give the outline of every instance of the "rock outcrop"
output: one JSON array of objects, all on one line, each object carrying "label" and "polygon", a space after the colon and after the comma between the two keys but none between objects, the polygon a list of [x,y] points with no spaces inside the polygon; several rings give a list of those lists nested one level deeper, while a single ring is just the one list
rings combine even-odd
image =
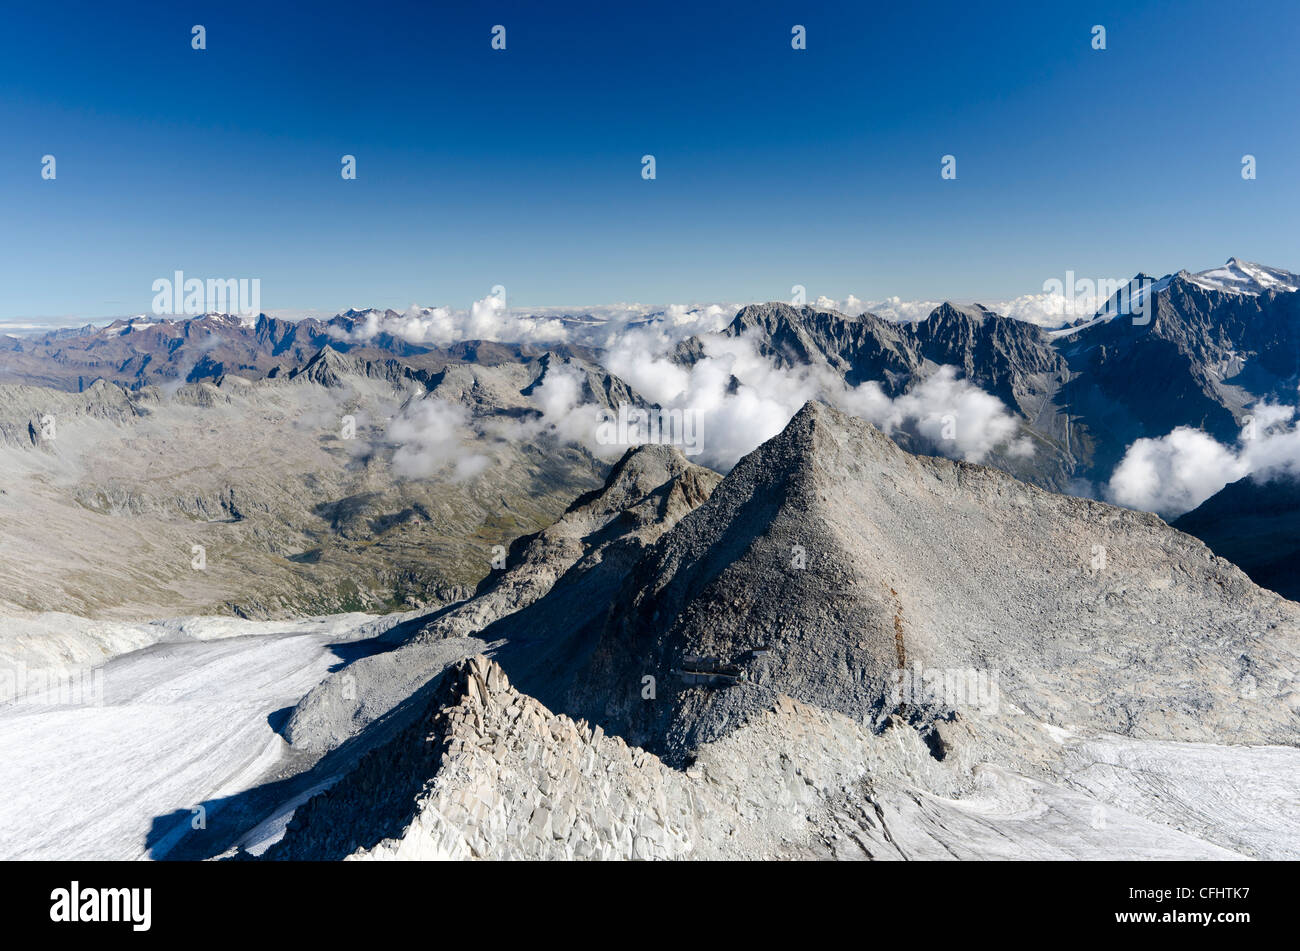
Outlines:
[{"label": "rock outcrop", "polygon": [[338,786],[308,803],[292,820],[283,841],[268,851],[266,858],[536,859],[681,857],[692,845],[692,806],[685,779],[643,751],[631,749],[622,741],[552,712],[512,688],[502,668],[482,657],[473,657],[451,670],[420,720],[387,745],[372,752]]},{"label": "rock outcrop", "polygon": [[486,649],[489,642],[497,642],[514,660],[512,668],[527,668],[529,682],[553,692],[571,676],[584,630],[595,623],[646,548],[707,497],[722,477],[690,462],[674,447],[648,445],[629,450],[610,472],[603,487],[579,496],[559,519],[539,533],[522,536],[512,544],[505,566],[485,579],[474,596],[436,612],[417,623],[396,630],[395,649],[361,659],[319,684],[294,708],[285,735],[299,749],[330,750],[383,715],[458,659]]},{"label": "rock outcrop", "polygon": [[[896,716],[879,731],[781,695],[729,736],[701,748],[695,762],[683,772],[585,722],[554,713],[514,687],[500,667],[482,656],[455,665],[414,724],[366,757],[335,786],[301,806],[282,836],[262,857],[271,860],[535,860],[722,859],[1183,858],[1222,859],[1261,854],[1281,857],[1296,852],[1281,807],[1300,771],[1300,753],[1267,748],[1236,763],[1227,749],[1179,744],[1128,744],[1115,740],[1070,744],[1068,762],[1083,781],[1041,780],[955,758],[943,762]],[[1194,835],[1174,827],[1166,802],[1143,797],[1147,782],[1178,798],[1235,801],[1240,827],[1196,816]],[[1115,782],[1118,763],[1142,777],[1140,783]],[[1261,785],[1252,771],[1267,760],[1271,780]],[[1178,775],[1199,762],[1196,777]]]},{"label": "rock outcrop", "polygon": [[[778,691],[857,720],[877,722],[895,710],[890,679],[906,668],[997,672],[1003,713],[986,721],[984,742],[1016,748],[1020,709],[1036,720],[1141,738],[1234,743],[1295,743],[1297,714],[1277,700],[1293,690],[1300,665],[1300,607],[1256,586],[1240,570],[1152,515],[1046,492],[991,468],[907,454],[871,425],[811,402],[774,438],[739,463],[704,504],[680,521],[638,564],[610,611],[591,658],[561,707],[680,764],[701,744],[727,734]],[[733,663],[760,646],[770,651],[751,666],[755,690],[697,687],[673,673],[700,655]],[[926,731],[944,720],[942,705],[910,704],[910,716]],[[658,680],[659,702],[642,703],[638,687],[646,675]]]}]

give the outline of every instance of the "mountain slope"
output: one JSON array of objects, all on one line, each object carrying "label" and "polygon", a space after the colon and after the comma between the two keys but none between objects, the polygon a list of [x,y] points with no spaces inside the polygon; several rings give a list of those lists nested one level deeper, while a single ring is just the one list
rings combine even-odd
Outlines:
[{"label": "mountain slope", "polygon": [[627,452],[609,473],[603,486],[576,498],[560,518],[542,531],[519,537],[510,546],[505,562],[483,579],[474,595],[409,625],[415,631],[395,643],[395,649],[364,658],[314,688],[294,708],[284,734],[297,749],[330,749],[376,720],[454,662],[493,643],[513,659],[512,668],[526,671],[525,679],[544,693],[553,693],[573,674],[575,652],[582,657],[584,632],[595,624],[646,547],[707,498],[721,476],[688,462],[677,449],[660,446],[644,446]]},{"label": "mountain slope", "polygon": [[[1020,712],[977,721],[987,734],[975,746],[1010,744],[1029,718],[1136,737],[1242,743],[1295,742],[1297,714],[1274,699],[1300,700],[1293,679],[1300,657],[1300,608],[1254,586],[1241,572],[1154,516],[1044,492],[990,468],[908,455],[870,425],[810,402],[780,435],[741,461],[705,504],[682,520],[641,563],[611,610],[598,647],[564,708],[680,763],[700,744],[727,734],[778,691],[808,703],[876,722],[897,709],[890,701],[890,673],[901,667],[1000,671],[1003,709]],[[753,664],[753,683],[743,689],[710,690],[692,687],[673,675],[693,654],[735,661],[762,645],[772,653]],[[942,706],[915,704],[910,713],[918,728],[949,746]],[[658,701],[644,703],[634,687],[646,673],[658,677]],[[806,569],[796,568],[796,545],[806,553]],[[1104,547],[1105,567],[1093,568]]]},{"label": "mountain slope", "polygon": [[[507,439],[480,432],[481,427],[524,414],[535,421],[542,413],[522,392],[543,372],[537,361],[471,368],[480,384],[469,404],[443,399],[442,377],[325,346],[295,373],[252,381],[228,373],[214,382],[131,390],[99,381],[80,394],[39,387],[0,385],[0,459],[9,478],[0,499],[0,602],[17,611],[63,610],[91,617],[134,618],[199,613],[235,613],[251,617],[445,604],[468,595],[489,570],[492,546],[549,524],[576,494],[600,484],[608,464],[557,439],[539,422]],[[482,470],[474,479],[458,478],[462,460]]]},{"label": "mountain slope", "polygon": [[[780,434],[740,462],[704,499],[672,506],[673,486],[692,472],[664,450],[630,453],[602,491],[577,501],[555,527],[513,547],[510,569],[474,599],[425,621],[424,633],[387,657],[441,645],[492,654],[455,663],[412,695],[411,719],[400,734],[387,733],[336,786],[301,807],[269,858],[778,858],[1279,857],[1300,854],[1285,805],[1300,774],[1300,607],[1256,587],[1235,568],[1153,516],[1044,492],[990,468],[909,455],[869,425],[810,402]],[[899,667],[931,686],[899,694]],[[708,678],[710,657],[729,675]],[[984,687],[963,693],[968,674]]]},{"label": "mountain slope", "polygon": [[1239,566],[1259,585],[1273,590],[1293,601],[1300,601],[1300,482],[1286,477],[1263,481],[1248,477],[1226,486],[1195,509],[1171,523],[1177,528],[1199,538],[1218,554]]}]

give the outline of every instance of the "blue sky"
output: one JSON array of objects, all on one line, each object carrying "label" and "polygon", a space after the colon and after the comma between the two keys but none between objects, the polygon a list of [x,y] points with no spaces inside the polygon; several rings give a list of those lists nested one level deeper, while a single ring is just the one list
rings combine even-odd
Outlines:
[{"label": "blue sky", "polygon": [[[50,3],[9,5],[0,39],[0,319],[94,317],[148,311],[156,277],[259,277],[264,310],[443,304],[461,307],[504,284],[512,306],[782,299],[802,283],[811,297],[998,298],[1033,292],[1068,269],[1095,278],[1210,267],[1233,255],[1300,271],[1300,132],[1294,119],[1300,3],[1112,2],[872,4],[554,4],[314,3]],[[791,25],[807,26],[808,50],[790,49]],[[358,180],[340,178],[341,155],[357,156]],[[957,180],[940,179],[941,155],[957,156]],[[191,25],[207,27],[207,50],[190,49]],[[57,180],[40,179],[42,155],[57,157]],[[656,155],[657,180],[641,179],[642,154]],[[490,29],[507,26],[507,50],[492,51]],[[1107,27],[1107,50],[1090,48],[1092,25]],[[1256,155],[1258,179],[1242,181],[1241,158]]]}]

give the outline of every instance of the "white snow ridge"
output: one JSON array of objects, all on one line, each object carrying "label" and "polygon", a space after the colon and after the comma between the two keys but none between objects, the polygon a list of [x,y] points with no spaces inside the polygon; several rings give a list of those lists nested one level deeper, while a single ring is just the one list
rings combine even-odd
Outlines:
[{"label": "white snow ridge", "polygon": [[1231,256],[1223,266],[1195,273],[1182,272],[1187,280],[1204,288],[1232,293],[1256,296],[1267,291],[1291,292],[1300,289],[1300,276],[1284,270],[1241,260]]}]

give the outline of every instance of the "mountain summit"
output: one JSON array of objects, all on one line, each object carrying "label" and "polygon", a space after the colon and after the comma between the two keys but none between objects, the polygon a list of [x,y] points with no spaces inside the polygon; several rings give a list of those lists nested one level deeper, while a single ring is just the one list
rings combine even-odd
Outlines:
[{"label": "mountain summit", "polygon": [[1300,288],[1300,276],[1282,269],[1270,267],[1230,257],[1223,266],[1191,274],[1184,271],[1179,273],[1189,281],[1204,288],[1254,296],[1270,291],[1293,292]]},{"label": "mountain summit", "polygon": [[[465,604],[434,615],[414,642],[365,661],[408,669],[424,636],[442,637],[443,657],[409,701],[347,742],[368,751],[329,791],[305,802],[267,858],[816,857],[896,858],[1292,855],[1282,804],[1300,767],[1290,743],[1300,702],[1300,606],[1262,590],[1200,543],[1151,516],[1041,491],[991,468],[910,455],[868,424],[811,401],[777,435],[741,461],[715,488],[671,450],[629,452],[604,488],[579,499],[555,526],[515,547],[507,573]],[[327,759],[300,783],[335,782],[338,761]],[[984,687],[956,698],[942,691],[973,675]],[[913,695],[918,682],[943,685],[939,695]],[[359,672],[355,684],[368,692],[382,681]],[[900,694],[901,673],[917,678]]]},{"label": "mountain summit", "polygon": [[[807,404],[779,435],[742,460],[704,503],[664,536],[627,583],[573,697],[572,711],[678,763],[700,744],[726,735],[777,693],[873,723],[897,711],[888,696],[892,672],[908,667],[999,670],[1003,700],[1026,715],[996,718],[998,744],[1032,722],[1068,723],[1134,737],[1250,743],[1285,742],[1293,731],[1292,712],[1241,691],[1244,680],[1287,690],[1300,659],[1300,607],[1254,586],[1239,570],[1151,515],[1046,492],[992,468],[908,454],[869,424],[816,402]],[[768,649],[747,690],[701,691],[673,676],[695,656],[740,660],[757,648]],[[609,685],[637,683],[647,673],[659,678],[659,699],[653,704]],[[917,707],[910,714],[925,735],[944,730],[942,711]]]}]

